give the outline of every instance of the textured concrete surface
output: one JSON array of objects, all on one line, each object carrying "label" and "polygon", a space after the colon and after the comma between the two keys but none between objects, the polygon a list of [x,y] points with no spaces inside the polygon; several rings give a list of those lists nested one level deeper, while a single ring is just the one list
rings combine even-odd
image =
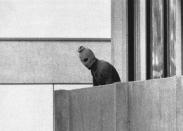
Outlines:
[{"label": "textured concrete surface", "polygon": [[[107,85],[109,86],[94,88],[90,88],[75,90],[70,91],[55,91],[56,97],[55,101],[56,115],[55,119],[56,127],[55,126],[56,131],[69,131],[81,131],[112,131],[116,129],[116,124],[115,126],[116,121],[115,104],[115,85]],[[68,98],[68,93],[69,92],[69,96]]]},{"label": "textured concrete surface", "polygon": [[135,20],[134,24],[135,28],[134,33],[135,53],[135,80],[146,80],[146,42],[147,44],[146,35],[146,18],[147,20],[146,15],[146,0],[135,0],[134,3],[134,14]]},{"label": "textured concrete surface", "polygon": [[53,129],[53,85],[31,85],[25,84],[27,85],[0,85],[0,130],[3,131],[24,131],[22,130],[31,131],[52,131]]},{"label": "textured concrete surface", "polygon": [[129,131],[129,84],[127,83],[118,83],[116,86],[116,92],[115,99],[116,97],[115,101],[116,105],[115,104],[116,108],[116,131]]},{"label": "textured concrete surface", "polygon": [[86,89],[76,90],[71,92],[70,102],[70,131],[111,131],[115,130],[116,127],[115,122],[116,117],[115,116],[115,105],[114,101],[115,91],[115,85],[107,85],[109,86],[90,89]]},{"label": "textured concrete surface", "polygon": [[0,44],[0,83],[91,83],[91,75],[87,68],[84,67],[79,60],[77,50],[80,45],[84,45],[89,47],[89,48],[93,49],[97,57],[104,59],[111,62],[111,46],[110,42],[96,41],[38,41],[32,41],[34,42],[26,41],[22,41],[18,42],[12,41],[1,41]]},{"label": "textured concrete surface", "polygon": [[55,131],[70,131],[69,125],[70,119],[70,106],[69,95],[69,91],[59,90],[61,91],[57,91],[54,93],[55,105]]},{"label": "textured concrete surface", "polygon": [[176,96],[176,120],[177,118],[176,127],[176,131],[182,131],[183,129],[183,77],[178,77],[177,81]]},{"label": "textured concrete surface", "polygon": [[128,81],[128,61],[127,57],[128,51],[128,33],[127,29],[128,25],[127,20],[128,19],[127,12],[127,5],[128,1],[126,0],[111,0],[111,29],[112,47],[112,62],[116,68],[119,72],[120,78],[121,76],[121,81],[124,82]]},{"label": "textured concrete surface", "polygon": [[[77,90],[70,90],[70,105],[69,112],[70,110],[69,121],[69,127],[70,131],[106,131],[182,131],[183,127],[183,101],[182,103],[183,91],[182,89],[183,85],[183,77],[179,77],[175,76],[175,77],[142,81],[138,81],[126,83],[118,83],[109,85],[83,89]],[[63,111],[66,109],[62,109]],[[57,117],[56,122],[58,118]]]},{"label": "textured concrete surface", "polygon": [[43,37],[41,38],[50,37],[79,37],[77,38],[84,37],[110,37],[110,0],[89,0],[85,1],[81,0],[71,0],[67,1],[63,0],[49,0],[43,1],[27,0],[29,1],[21,0],[16,0],[16,3],[12,0],[1,0],[0,3],[1,7],[0,8],[0,16],[1,20],[0,25],[0,37],[18,37],[16,38],[24,37]]},{"label": "textured concrete surface", "polygon": [[165,79],[159,79],[140,82],[136,82],[132,83],[131,84],[129,88],[129,108],[130,130],[133,131],[175,131],[176,129],[176,79],[174,78],[169,78]]}]

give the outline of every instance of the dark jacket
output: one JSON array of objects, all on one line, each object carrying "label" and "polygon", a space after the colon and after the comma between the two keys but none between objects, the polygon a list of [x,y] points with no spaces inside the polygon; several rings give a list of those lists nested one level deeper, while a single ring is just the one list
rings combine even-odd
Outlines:
[{"label": "dark jacket", "polygon": [[101,60],[98,60],[98,58],[92,66],[91,69],[91,73],[93,77],[93,86],[95,86],[109,84],[116,82],[119,82],[120,80],[120,78],[115,68],[109,63],[105,61]]}]

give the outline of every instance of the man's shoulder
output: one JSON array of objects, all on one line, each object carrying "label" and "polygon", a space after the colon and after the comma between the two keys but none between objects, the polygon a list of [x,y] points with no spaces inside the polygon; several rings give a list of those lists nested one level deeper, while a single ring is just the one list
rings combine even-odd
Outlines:
[{"label": "man's shoulder", "polygon": [[103,60],[99,60],[98,64],[98,68],[101,70],[104,70],[109,69],[113,67],[109,62]]}]

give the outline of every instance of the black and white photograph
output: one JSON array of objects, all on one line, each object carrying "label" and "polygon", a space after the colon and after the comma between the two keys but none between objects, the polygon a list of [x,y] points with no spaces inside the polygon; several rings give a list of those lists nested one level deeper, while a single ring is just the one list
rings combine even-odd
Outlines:
[{"label": "black and white photograph", "polygon": [[183,131],[183,22],[183,0],[0,0],[0,131]]}]

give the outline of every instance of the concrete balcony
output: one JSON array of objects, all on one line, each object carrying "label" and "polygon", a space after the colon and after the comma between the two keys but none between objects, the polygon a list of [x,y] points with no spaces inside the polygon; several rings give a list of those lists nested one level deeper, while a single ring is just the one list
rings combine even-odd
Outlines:
[{"label": "concrete balcony", "polygon": [[168,78],[148,80],[144,81],[138,81],[126,83],[119,83],[91,88],[82,89],[67,91],[63,90],[55,91],[55,131],[182,131],[183,129],[183,77],[178,77],[177,76]]}]

